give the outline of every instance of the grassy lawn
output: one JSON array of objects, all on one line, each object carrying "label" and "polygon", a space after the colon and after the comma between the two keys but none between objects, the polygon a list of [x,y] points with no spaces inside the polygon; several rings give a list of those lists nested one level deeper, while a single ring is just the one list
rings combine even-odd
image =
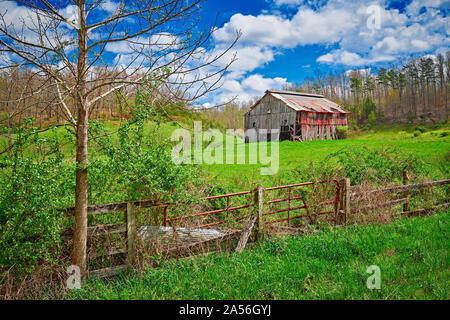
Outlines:
[{"label": "grassy lawn", "polygon": [[[350,226],[345,228],[325,231],[315,235],[266,240],[241,254],[223,253],[176,261],[172,260],[163,262],[160,268],[149,270],[140,275],[122,275],[112,280],[91,280],[83,284],[82,289],[71,293],[65,298],[76,299],[450,299],[450,261],[449,257],[450,241],[450,217],[447,211],[427,218],[399,219],[389,225]],[[380,266],[381,272],[381,290],[369,290],[365,285],[370,274],[366,273],[367,267],[372,265]]]},{"label": "grassy lawn", "polygon": [[[224,164],[201,165],[205,175],[211,178],[212,182],[230,184],[237,190],[255,187],[255,183],[259,183],[265,186],[272,186],[283,181],[293,169],[307,170],[311,162],[316,164],[331,154],[346,148],[358,147],[377,148],[383,147],[388,148],[393,148],[413,154],[435,167],[445,159],[448,167],[448,155],[450,151],[450,124],[437,127],[429,126],[419,126],[427,130],[415,137],[417,125],[395,125],[385,126],[381,125],[375,129],[367,132],[352,133],[349,139],[341,140],[331,140],[300,142],[294,142],[284,141],[279,143],[279,167],[278,174],[271,176],[261,176],[260,169],[268,166],[259,164],[226,164],[224,154]],[[176,122],[161,122],[158,128],[154,122],[149,122],[145,133],[164,139],[169,139],[173,131],[181,128]],[[75,155],[73,143],[68,143],[63,146],[64,153],[68,159],[74,159]],[[116,121],[103,121],[108,131],[115,131],[120,123]],[[55,130],[63,142],[68,140],[64,137],[70,136],[63,127]],[[96,145],[92,145],[90,150],[91,162],[97,157]],[[0,142],[0,147],[6,148],[6,142],[3,138]],[[246,157],[248,163],[249,144],[246,144]],[[191,124],[185,124],[186,128],[191,128]],[[42,135],[50,135],[54,133],[47,132]],[[114,141],[117,136],[113,136]]]},{"label": "grassy lawn", "polygon": [[[390,148],[395,148],[399,150],[413,154],[433,166],[437,166],[438,162],[443,160],[450,151],[450,135],[446,136],[441,136],[442,132],[447,132],[449,128],[443,128],[436,130],[431,130],[415,137],[412,131],[414,127],[404,126],[399,126],[389,129],[382,129],[359,134],[344,140],[326,140],[322,141],[294,142],[284,141],[279,143],[279,170],[277,175],[262,177],[260,174],[260,168],[265,166],[259,165],[239,165],[235,164],[213,165],[203,165],[203,169],[217,181],[243,187],[247,187],[250,182],[260,180],[263,185],[270,186],[282,176],[287,174],[294,169],[302,169],[307,170],[310,163],[314,162],[316,163],[324,159],[329,155],[345,148],[360,147],[366,147],[372,149],[381,147]],[[249,146],[247,144],[246,151],[248,153]]]}]

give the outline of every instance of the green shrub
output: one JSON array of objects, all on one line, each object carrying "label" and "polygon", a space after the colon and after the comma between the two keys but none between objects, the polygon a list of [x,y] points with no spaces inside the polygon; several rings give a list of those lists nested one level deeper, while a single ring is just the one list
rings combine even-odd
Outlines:
[{"label": "green shrub", "polygon": [[340,126],[336,128],[336,131],[338,139],[346,139],[348,136],[348,127]]},{"label": "green shrub", "polygon": [[415,131],[419,131],[420,133],[424,133],[428,130],[423,126],[417,126],[415,129]]},{"label": "green shrub", "polygon": [[445,137],[449,135],[450,133],[447,131],[443,132],[440,134],[440,137]]},{"label": "green shrub", "polygon": [[[25,128],[33,123],[31,120],[17,128],[13,136],[13,149],[0,156],[0,277],[2,271],[12,270],[17,274],[32,271],[37,265],[47,263],[54,264],[60,256],[60,232],[62,228],[72,226],[68,219],[64,219],[62,211],[74,205],[75,177],[75,163],[73,159],[65,159],[60,150],[62,134],[55,129],[41,135],[36,128]],[[89,190],[89,204],[109,203],[143,199],[173,202],[197,198],[195,190],[190,190],[198,181],[195,167],[175,165],[171,159],[170,144],[166,141],[159,141],[155,132],[145,133],[144,127],[152,113],[151,108],[138,99],[132,119],[121,124],[116,137],[106,136],[107,130],[101,123],[90,122],[90,134],[103,137],[95,141],[101,147],[92,154],[88,170]]]},{"label": "green shrub", "polygon": [[376,123],[377,119],[376,114],[375,116],[375,111],[371,111],[369,115],[368,116],[368,122],[373,125]]},{"label": "green shrub", "polygon": [[354,147],[343,149],[335,153],[330,154],[327,158],[323,160],[319,167],[328,171],[334,167],[334,171],[341,170],[343,175],[351,179],[351,184],[356,185],[366,181],[381,183],[394,180],[402,181],[403,171],[408,170],[411,174],[416,176],[429,174],[430,170],[429,166],[423,161],[412,154],[403,152],[395,148],[384,148],[370,149],[366,147]]},{"label": "green shrub", "polygon": [[[0,272],[9,269],[14,271],[25,272],[31,271],[39,261],[44,262],[53,262],[57,259],[59,252],[59,235],[63,220],[60,209],[70,206],[71,184],[65,179],[73,173],[74,167],[67,163],[63,163],[63,157],[59,149],[58,134],[54,133],[43,137],[39,135],[36,128],[26,129],[23,124],[18,129],[13,142],[13,148],[10,153],[5,153],[0,160],[0,268]],[[45,148],[49,156],[39,159],[34,152],[30,152],[31,147],[38,149]]]},{"label": "green shrub", "polygon": [[417,137],[421,135],[421,132],[419,131],[415,131],[414,133],[414,137]]}]

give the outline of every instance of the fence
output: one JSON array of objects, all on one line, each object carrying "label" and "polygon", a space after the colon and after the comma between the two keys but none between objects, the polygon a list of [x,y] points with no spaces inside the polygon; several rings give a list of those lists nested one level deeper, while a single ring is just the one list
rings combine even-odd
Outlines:
[{"label": "fence", "polygon": [[[175,228],[174,224],[190,219],[214,217],[225,213],[225,217],[221,220],[193,225],[187,225],[193,229],[199,229],[219,226],[250,219],[243,233],[247,233],[247,239],[255,223],[255,239],[260,238],[261,231],[265,229],[280,229],[294,231],[298,226],[291,226],[291,222],[298,220],[306,219],[309,224],[314,224],[316,217],[325,216],[326,220],[338,225],[346,224],[349,216],[356,213],[391,206],[403,205],[403,215],[410,216],[426,214],[440,207],[448,208],[449,204],[447,200],[432,207],[410,211],[410,191],[446,185],[450,183],[450,180],[435,181],[418,184],[409,184],[409,178],[405,171],[404,178],[404,185],[391,187],[377,190],[365,191],[364,194],[388,193],[393,194],[401,193],[403,198],[376,204],[359,207],[352,206],[352,201],[358,197],[359,193],[352,191],[349,179],[319,181],[267,188],[258,188],[254,190],[222,195],[206,197],[201,200],[206,202],[221,199],[226,199],[226,207],[177,217],[168,217],[169,209],[175,205],[148,201],[137,201],[125,203],[105,204],[88,207],[88,215],[97,215],[114,212],[123,215],[125,222],[120,224],[106,224],[89,227],[87,231],[88,237],[103,235],[120,234],[125,235],[122,247],[112,249],[102,255],[112,256],[122,254],[126,256],[126,263],[113,267],[90,271],[88,275],[101,277],[114,275],[135,263],[136,255],[136,243],[137,233],[136,210],[142,208],[162,208],[163,212],[161,224],[165,226],[170,225]],[[317,203],[309,204],[304,194],[297,195],[293,193],[300,188],[310,186],[321,186],[325,189],[324,193],[331,198]],[[232,200],[250,195],[251,200],[245,199],[245,202],[238,205],[233,205]],[[69,240],[74,234],[69,230],[62,234],[62,239]],[[288,205],[283,208],[274,210],[271,206],[284,203]],[[74,208],[66,210],[68,215],[73,215]],[[287,191],[287,197],[280,197],[281,191]],[[273,226],[285,222],[287,226]],[[234,230],[230,234],[235,235],[241,233]],[[241,251],[247,240],[244,244],[238,243]],[[319,212],[313,212],[312,208],[317,208]],[[275,193],[274,198],[269,197],[271,193]],[[330,210],[324,209],[328,206],[332,206]],[[269,218],[278,215],[274,220]],[[239,214],[246,210],[243,216]],[[330,184],[335,187],[329,189]],[[96,257],[94,253],[90,258]],[[280,214],[286,214],[280,218]],[[303,209],[304,213],[299,214]]]}]

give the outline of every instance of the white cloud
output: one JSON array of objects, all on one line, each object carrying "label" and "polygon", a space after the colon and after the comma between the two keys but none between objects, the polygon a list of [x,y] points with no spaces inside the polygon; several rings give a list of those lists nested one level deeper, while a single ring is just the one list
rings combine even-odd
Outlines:
[{"label": "white cloud", "polygon": [[[238,95],[240,100],[260,95],[269,88],[279,88],[288,83],[287,79],[280,77],[266,78],[260,74],[260,69],[276,59],[285,50],[307,45],[320,45],[329,49],[316,59],[318,63],[343,65],[353,68],[363,67],[370,64],[394,61],[400,57],[414,53],[431,53],[446,52],[450,46],[450,22],[441,9],[449,7],[448,1],[438,0],[412,0],[403,13],[388,7],[388,0],[363,0],[359,1],[329,0],[273,0],[271,10],[265,11],[258,15],[244,15],[239,13],[232,16],[229,21],[216,31],[213,38],[215,47],[209,51],[198,55],[213,56],[235,39],[237,29],[242,31],[242,36],[236,47],[221,58],[215,65],[225,66],[236,56],[236,60],[223,80],[223,86],[214,98],[215,102],[222,102],[227,98]],[[122,64],[133,61],[133,51],[148,45],[148,38],[143,37],[131,45],[124,42],[110,43],[105,50],[116,54],[115,62]],[[17,5],[15,1],[3,1],[0,11],[8,10],[5,22],[20,25],[24,21],[31,25],[36,18],[31,11]],[[367,11],[368,5],[380,5],[381,28],[377,30],[368,29],[367,22],[369,15]],[[160,35],[158,39],[152,38],[152,43],[168,50],[176,47],[178,39],[169,35]],[[113,13],[119,4],[118,0],[104,0],[100,6],[101,16]],[[72,20],[78,15],[70,5],[60,10],[62,14]],[[289,7],[289,15],[285,15],[285,8]],[[91,37],[98,37],[101,35],[93,33]],[[24,34],[30,40],[32,35]]]},{"label": "white cloud", "polygon": [[281,6],[285,5],[290,6],[301,5],[299,4],[303,3],[303,0],[274,0],[274,2],[277,6]]},{"label": "white cloud", "polygon": [[[321,6],[314,4],[310,6],[304,4],[310,1],[284,0],[275,0],[274,5],[297,5],[297,11],[292,17],[288,18],[279,14],[269,13],[261,14],[256,16],[237,14],[231,17],[230,21],[218,30],[215,40],[219,43],[231,40],[237,30],[242,30],[241,46],[255,46],[267,48],[273,50],[291,48],[311,44],[332,45],[338,47],[319,57],[316,61],[324,63],[342,64],[352,66],[381,62],[388,62],[405,55],[430,51],[446,45],[450,45],[450,21],[438,8],[444,2],[436,0],[414,0],[407,6],[405,14],[395,9],[387,9],[386,1],[379,0],[355,1],[331,0]],[[367,12],[368,5],[378,4],[380,9],[380,30],[370,30],[366,24],[371,14]],[[426,10],[421,8],[425,6]]]},{"label": "white cloud", "polygon": [[430,46],[429,45],[426,41],[420,40],[412,40],[411,43],[414,47],[419,49],[420,50],[425,50],[429,49]]},{"label": "white cloud", "polygon": [[121,2],[118,2],[110,0],[106,0],[101,2],[99,8],[107,12],[108,13],[114,13],[117,9],[120,3]]},{"label": "white cloud", "polygon": [[226,53],[220,61],[224,65],[228,64],[234,57],[235,60],[230,67],[230,72],[229,77],[233,79],[238,79],[245,75],[246,73],[251,72],[258,68],[263,66],[268,63],[274,60],[274,54],[272,50],[268,48],[263,48],[255,46],[249,46],[247,47],[239,47]]},{"label": "white cloud", "polygon": [[332,8],[317,12],[305,7],[301,7],[295,16],[291,19],[287,19],[273,15],[260,15],[256,16],[236,14],[221,28],[215,34],[215,40],[218,42],[230,42],[234,38],[236,30],[240,30],[242,34],[240,41],[240,45],[253,45],[286,48],[293,48],[301,45],[322,43],[327,44],[333,43],[339,41],[343,35],[357,25],[357,19],[351,13],[341,9]]},{"label": "white cloud", "polygon": [[345,51],[347,50],[333,50],[331,52],[321,56],[316,61],[320,63],[335,64],[349,66],[360,66],[369,65],[380,62],[387,62],[394,61],[397,57],[390,55],[379,55],[375,57],[369,57],[365,58],[356,53]]},{"label": "white cloud", "polygon": [[235,98],[236,98],[235,102],[244,102],[254,98],[262,96],[267,89],[279,89],[288,84],[287,79],[279,77],[273,78],[266,78],[259,74],[253,74],[240,81],[229,79],[225,79],[224,84],[216,94],[211,102],[208,102],[208,106],[223,104]]},{"label": "white cloud", "polygon": [[223,27],[217,30],[214,37],[217,42],[223,42],[227,43],[231,42],[234,38],[237,30],[241,31],[242,35],[239,41],[240,45],[275,46],[287,47],[291,46],[288,41],[293,37],[290,21],[274,15],[262,15],[256,16],[247,15],[245,16],[239,13],[232,16],[229,22],[225,23]]}]

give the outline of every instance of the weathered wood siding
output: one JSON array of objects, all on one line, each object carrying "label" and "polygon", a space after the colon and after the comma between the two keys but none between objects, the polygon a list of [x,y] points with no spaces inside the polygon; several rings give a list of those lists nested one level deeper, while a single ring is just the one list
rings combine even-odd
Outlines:
[{"label": "weathered wood siding", "polygon": [[266,95],[255,108],[247,113],[245,119],[245,129],[255,128],[256,129],[276,129],[280,130],[282,126],[290,126],[294,127],[296,124],[296,112],[287,106],[282,102],[269,95]]},{"label": "weathered wood siding", "polygon": [[265,95],[256,106],[245,115],[244,124],[246,129],[256,128],[256,130],[263,129],[274,129],[286,131],[286,128],[301,141],[307,141],[321,139],[337,139],[336,127],[341,126],[347,126],[347,115],[343,113],[299,112],[290,108],[283,102],[269,95]]}]

